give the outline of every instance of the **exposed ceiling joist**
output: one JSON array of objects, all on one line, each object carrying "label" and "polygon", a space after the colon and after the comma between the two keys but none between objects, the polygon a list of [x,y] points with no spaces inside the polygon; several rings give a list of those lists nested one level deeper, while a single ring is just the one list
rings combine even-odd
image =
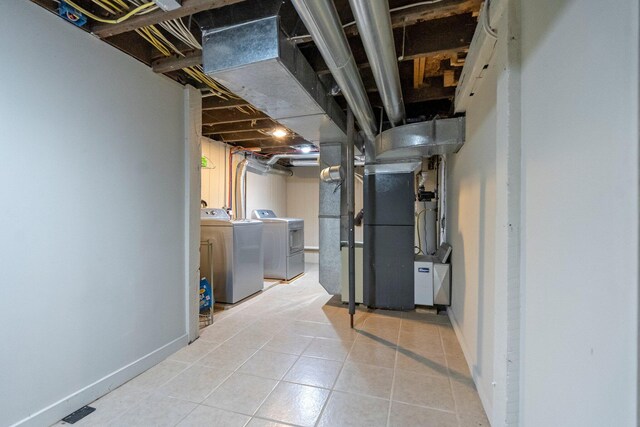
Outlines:
[{"label": "exposed ceiling joist", "polygon": [[273,137],[259,131],[247,131],[245,132],[241,132],[221,134],[219,136],[220,139],[226,142],[251,141],[256,140],[272,139]]},{"label": "exposed ceiling joist", "polygon": [[[477,12],[483,0],[444,0],[444,1],[427,5],[409,8],[391,14],[393,28],[400,28],[413,25],[421,21],[434,20],[464,14]],[[353,25],[345,29],[346,36],[352,36],[358,34],[357,26]]]},{"label": "exposed ceiling joist", "polygon": [[245,0],[183,0],[181,7],[170,11],[166,11],[158,10],[147,14],[135,16],[125,21],[115,24],[103,24],[95,25],[92,29],[92,33],[102,38],[108,37],[137,29],[143,27],[156,24],[165,21],[184,17],[207,10],[219,8],[244,1]]},{"label": "exposed ceiling joist", "polygon": [[213,111],[207,110],[203,112],[203,125],[213,125],[227,123],[253,121],[251,120],[270,118],[262,112],[257,111],[247,114],[234,109],[230,109],[226,110],[222,109]]},{"label": "exposed ceiling joist", "polygon": [[[394,29],[394,38],[396,49],[401,61],[407,61],[417,58],[455,50],[461,50],[469,46],[477,24],[476,18],[469,14],[465,14],[429,21],[421,22],[406,28],[403,46],[403,29]],[[320,74],[326,74],[330,72],[318,50],[314,45],[300,47],[303,53],[315,71]],[[368,67],[367,56],[361,41],[357,38],[349,38],[349,43],[355,60],[360,68]]]},{"label": "exposed ceiling joist", "polygon": [[157,59],[151,63],[153,71],[157,73],[165,73],[179,70],[188,67],[199,65],[202,63],[202,55],[200,51],[189,53],[182,57],[175,55],[168,57]]},{"label": "exposed ceiling joist", "polygon": [[270,119],[262,119],[260,120],[239,122],[233,123],[227,123],[203,126],[203,134],[221,134],[254,131],[260,130],[267,131],[271,130],[277,125]]},{"label": "exposed ceiling joist", "polygon": [[236,99],[233,98],[229,99],[223,99],[217,96],[211,95],[213,96],[203,96],[202,101],[202,110],[213,110],[229,108],[237,107],[241,107],[252,106],[246,100],[238,98]]},{"label": "exposed ceiling joist", "polygon": [[[477,13],[483,0],[443,0],[439,2],[412,7],[407,7],[401,3],[390,1],[389,5],[392,10],[398,6],[403,9],[391,13],[391,24],[392,28],[400,28],[410,26],[422,21],[444,18],[451,16],[460,15],[467,13]],[[352,24],[343,29],[348,38],[358,35],[358,25]],[[310,35],[307,36],[301,35],[295,37],[296,43],[307,43],[313,40]],[[349,18],[353,19],[353,15],[349,14]],[[336,1],[336,6],[339,6],[338,1]],[[341,6],[349,7],[345,4]]]},{"label": "exposed ceiling joist", "polygon": [[[396,52],[402,55],[402,60],[406,61],[421,57],[464,49],[469,47],[477,22],[471,13],[445,18],[422,22],[406,28],[404,49],[402,43],[402,29],[394,31],[394,37],[396,45]],[[201,55],[194,54],[184,58],[164,58],[154,62],[153,68],[155,72],[161,73],[189,66],[201,65],[202,61]],[[330,72],[316,47],[312,45],[300,46],[304,55],[318,74],[326,74]],[[361,41],[357,38],[351,37],[349,42],[359,68],[368,68],[369,64]]]}]

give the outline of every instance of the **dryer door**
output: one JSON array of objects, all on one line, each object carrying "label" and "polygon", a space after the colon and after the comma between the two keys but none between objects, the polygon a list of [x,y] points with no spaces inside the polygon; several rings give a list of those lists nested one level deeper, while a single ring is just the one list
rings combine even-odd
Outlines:
[{"label": "dryer door", "polygon": [[304,230],[302,227],[298,227],[290,225],[289,228],[289,251],[288,255],[292,255],[296,253],[300,252],[304,250]]}]

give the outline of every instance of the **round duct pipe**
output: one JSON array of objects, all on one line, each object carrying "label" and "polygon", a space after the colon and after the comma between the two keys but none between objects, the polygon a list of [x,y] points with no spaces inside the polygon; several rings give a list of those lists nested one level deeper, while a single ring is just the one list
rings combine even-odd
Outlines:
[{"label": "round duct pipe", "polygon": [[336,165],[323,169],[320,174],[320,179],[324,182],[329,183],[340,182],[344,180],[344,171],[340,165]]}]

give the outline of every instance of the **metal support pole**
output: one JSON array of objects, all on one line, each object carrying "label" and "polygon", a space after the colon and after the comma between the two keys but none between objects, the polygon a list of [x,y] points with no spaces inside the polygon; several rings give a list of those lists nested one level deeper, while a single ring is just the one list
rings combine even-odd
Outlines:
[{"label": "metal support pole", "polygon": [[354,115],[349,107],[347,110],[347,122],[346,169],[346,191],[347,195],[346,199],[348,222],[348,246],[349,292],[349,305],[350,323],[352,329],[354,327],[355,299],[355,246],[354,223],[355,199],[355,181],[354,152],[355,132]]}]

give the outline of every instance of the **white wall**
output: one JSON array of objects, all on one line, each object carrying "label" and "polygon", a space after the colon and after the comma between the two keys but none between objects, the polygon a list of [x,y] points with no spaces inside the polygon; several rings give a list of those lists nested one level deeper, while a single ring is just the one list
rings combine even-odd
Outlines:
[{"label": "white wall", "polygon": [[452,303],[450,315],[487,413],[491,414],[493,399],[492,385],[493,375],[494,284],[496,213],[496,90],[497,68],[494,61],[486,72],[483,84],[470,101],[467,111],[466,141],[459,153],[448,156],[447,216],[448,238],[452,247]]},{"label": "white wall", "polygon": [[562,425],[567,426],[636,426],[638,344],[637,317],[638,295],[638,1],[622,0],[615,2],[542,0],[535,2],[522,1],[522,101],[523,233],[522,426]]},{"label": "white wall", "polygon": [[[319,210],[319,182],[320,167],[295,167],[291,169],[295,175],[286,179],[287,191],[287,216],[292,217],[301,218],[305,220],[305,246],[310,247],[319,247],[319,222],[318,218]],[[355,184],[355,209],[356,215],[363,206],[363,190],[362,183],[356,179]],[[319,263],[318,251],[314,250],[307,250],[305,256],[305,262]],[[355,227],[355,238],[357,242],[361,242],[363,237],[363,227]]]},{"label": "white wall", "polygon": [[[202,137],[202,153],[208,160],[208,166],[202,169],[201,181],[202,185],[202,199],[207,201],[209,207],[221,208],[228,206],[229,158],[229,148],[226,144]],[[247,216],[251,217],[253,209],[272,209],[278,216],[286,217],[287,203],[287,193],[286,176],[272,174],[260,175],[247,171]],[[233,155],[231,170],[233,185],[232,190],[233,202],[235,206],[235,188],[236,166],[244,158],[240,152]]]},{"label": "white wall", "polygon": [[544,0],[540,2],[510,2],[508,34],[504,16],[499,28],[500,41],[482,86],[467,109],[467,140],[463,149],[449,160],[449,231],[453,249],[453,303],[450,313],[492,425],[548,426],[637,426],[638,372],[638,154],[638,2],[633,0],[617,2],[616,7],[597,1]]},{"label": "white wall", "polygon": [[260,175],[248,172],[247,175],[247,216],[251,217],[253,210],[260,209],[268,209],[272,210],[279,216],[284,217],[288,216],[287,211],[287,176],[272,174]]},{"label": "white wall", "polygon": [[182,87],[156,74],[142,64],[30,2],[5,2],[0,19],[0,48],[5,56],[0,71],[0,114],[2,126],[0,150],[0,326],[0,425],[48,425],[149,367],[186,342],[185,259],[185,159]]},{"label": "white wall", "polygon": [[206,201],[209,207],[216,208],[228,207],[228,181],[229,167],[228,165],[229,147],[222,143],[202,136],[201,141],[202,156],[207,157],[207,166],[201,169],[201,183],[202,199]]}]

